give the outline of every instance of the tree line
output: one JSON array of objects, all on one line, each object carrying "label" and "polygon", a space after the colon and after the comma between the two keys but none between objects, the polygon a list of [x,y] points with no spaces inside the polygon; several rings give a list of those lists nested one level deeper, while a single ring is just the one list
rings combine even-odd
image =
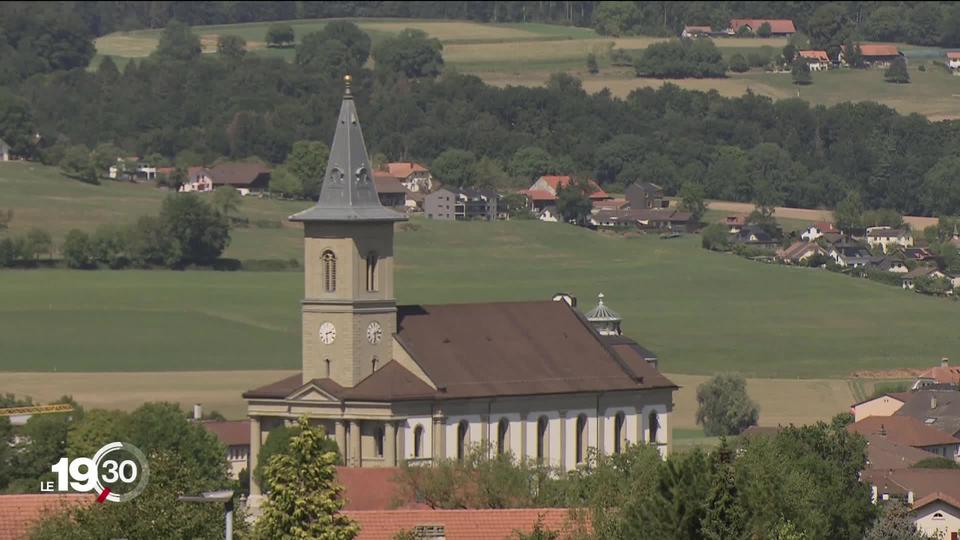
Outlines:
[{"label": "tree line", "polygon": [[[284,163],[295,141],[330,141],[343,90],[342,75],[350,72],[370,153],[391,160],[417,160],[436,167],[441,182],[470,185],[521,186],[548,172],[596,178],[606,190],[616,192],[634,180],[657,182],[672,196],[686,184],[698,185],[708,198],[803,207],[833,207],[851,191],[859,192],[866,208],[891,208],[905,214],[949,214],[960,212],[960,183],[953,148],[960,147],[960,121],[932,122],[920,115],[903,115],[871,101],[815,107],[799,99],[774,100],[749,93],[739,97],[724,97],[715,92],[686,91],[669,84],[657,89],[638,89],[622,100],[605,91],[589,95],[576,77],[555,74],[544,88],[490,87],[475,77],[442,70],[441,44],[413,31],[397,36],[389,49],[411,51],[371,70],[357,66],[368,50],[359,30],[349,22],[335,35],[301,41],[297,63],[249,55],[200,55],[195,33],[173,22],[152,57],[127,63],[122,72],[108,58],[94,72],[77,69],[34,75],[0,93],[0,134],[22,152],[58,164],[71,146],[92,147],[109,140],[125,152],[141,155],[155,154],[181,166],[211,163],[222,156],[233,159],[256,156],[272,163]],[[329,55],[308,53],[308,42],[344,51],[332,65]]]}]

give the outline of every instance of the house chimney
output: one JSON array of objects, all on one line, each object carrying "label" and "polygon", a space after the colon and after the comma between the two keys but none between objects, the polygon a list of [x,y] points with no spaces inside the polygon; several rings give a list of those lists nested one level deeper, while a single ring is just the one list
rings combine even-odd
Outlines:
[{"label": "house chimney", "polygon": [[937,400],[935,395],[931,394],[930,401],[930,409],[936,409],[938,404]]},{"label": "house chimney", "polygon": [[194,404],[193,409],[193,419],[196,421],[200,421],[202,418],[202,404],[196,403],[198,404]]},{"label": "house chimney", "polygon": [[879,434],[880,435],[884,437],[888,434],[887,433],[884,424],[881,424]]},{"label": "house chimney", "polygon": [[945,367],[944,368],[948,367],[949,363],[948,358],[946,357],[942,357],[941,362],[941,367]]},{"label": "house chimney", "polygon": [[912,505],[914,502],[914,493],[911,489],[907,494],[907,501],[908,505]]}]

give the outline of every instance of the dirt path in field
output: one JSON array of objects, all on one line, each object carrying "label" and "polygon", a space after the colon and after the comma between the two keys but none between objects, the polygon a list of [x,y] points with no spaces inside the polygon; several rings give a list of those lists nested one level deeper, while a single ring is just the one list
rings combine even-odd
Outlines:
[{"label": "dirt path in field", "polygon": [[[776,218],[793,219],[811,221],[831,221],[833,217],[832,211],[828,210],[776,207],[774,215]],[[744,203],[721,201],[711,201],[706,204],[708,209],[741,214],[748,214],[754,210],[754,204]],[[904,216],[904,222],[910,225],[911,229],[915,231],[920,231],[929,226],[937,224],[938,218],[914,216]]]}]

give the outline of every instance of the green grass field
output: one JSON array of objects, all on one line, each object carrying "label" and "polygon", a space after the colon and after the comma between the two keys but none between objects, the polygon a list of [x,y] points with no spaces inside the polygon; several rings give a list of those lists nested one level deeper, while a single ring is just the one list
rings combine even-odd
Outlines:
[{"label": "green grass field", "polygon": [[[960,314],[959,304],[818,270],[765,265],[702,250],[696,236],[667,241],[652,236],[626,237],[542,222],[446,223],[418,219],[397,233],[398,292],[401,303],[439,303],[549,298],[556,291],[571,291],[589,308],[596,294],[604,291],[610,305],[624,316],[626,332],[661,355],[665,372],[705,375],[728,370],[763,377],[842,377],[854,371],[924,367],[960,345],[960,338],[948,323]],[[38,270],[0,273],[0,369],[7,371],[75,371],[229,369],[290,369],[299,364],[299,299],[302,293],[302,273]],[[14,162],[0,167],[1,206],[15,208],[14,234],[36,225],[53,229],[59,238],[71,226],[92,230],[96,224],[128,222],[157,209],[164,194],[149,186],[112,183],[94,187],[63,178],[54,169]],[[236,229],[227,255],[240,258],[285,258],[301,256],[300,230],[293,225],[278,229]],[[251,217],[280,220],[310,203],[245,199],[241,212]]]}]

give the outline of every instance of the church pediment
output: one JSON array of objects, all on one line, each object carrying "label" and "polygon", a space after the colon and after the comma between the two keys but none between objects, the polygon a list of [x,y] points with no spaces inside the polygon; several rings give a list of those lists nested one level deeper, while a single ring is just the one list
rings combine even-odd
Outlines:
[{"label": "church pediment", "polygon": [[309,402],[340,402],[339,398],[316,382],[312,381],[298,389],[286,397],[286,401]]}]

